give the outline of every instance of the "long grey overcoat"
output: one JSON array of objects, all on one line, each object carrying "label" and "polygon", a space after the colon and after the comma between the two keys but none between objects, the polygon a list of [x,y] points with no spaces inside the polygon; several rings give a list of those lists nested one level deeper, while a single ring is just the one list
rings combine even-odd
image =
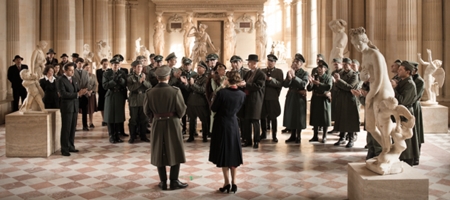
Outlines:
[{"label": "long grey overcoat", "polygon": [[306,97],[299,93],[298,91],[304,90],[306,93],[306,87],[309,81],[308,76],[308,72],[302,69],[300,69],[295,72],[295,77],[290,80],[286,78],[283,83],[283,87],[290,88],[286,96],[285,105],[284,115],[283,120],[283,126],[289,129],[305,129],[306,127],[307,106],[306,101]]}]

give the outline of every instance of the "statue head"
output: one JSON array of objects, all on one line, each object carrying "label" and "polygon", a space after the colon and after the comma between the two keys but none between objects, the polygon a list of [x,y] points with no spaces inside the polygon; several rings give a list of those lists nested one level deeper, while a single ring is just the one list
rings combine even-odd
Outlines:
[{"label": "statue head", "polygon": [[187,21],[190,22],[191,22],[193,18],[193,14],[191,13],[190,12],[187,16]]},{"label": "statue head", "polygon": [[89,44],[84,44],[84,46],[83,46],[85,51],[90,51],[90,47]]},{"label": "statue head", "polygon": [[362,52],[370,47],[370,48],[377,49],[377,47],[371,43],[366,34],[366,32],[364,28],[362,27],[358,27],[360,28],[351,29],[350,32],[351,42],[357,50],[357,51]]},{"label": "statue head", "polygon": [[37,47],[43,49],[45,49],[47,45],[47,42],[42,40],[38,43]]},{"label": "statue head", "polygon": [[205,24],[200,24],[199,27],[199,29],[203,30],[203,31],[207,29],[209,27]]},{"label": "statue head", "polygon": [[227,16],[227,18],[230,22],[233,21],[233,13],[228,13]]},{"label": "statue head", "polygon": [[336,19],[338,20],[334,20],[329,23],[330,28],[334,31],[332,32],[341,32],[345,31],[345,27],[347,26],[347,22],[345,20],[341,19]]},{"label": "statue head", "polygon": [[27,69],[24,69],[20,71],[20,76],[22,80],[29,80],[31,76],[31,72]]},{"label": "statue head", "polygon": [[440,60],[433,60],[432,62],[437,68],[441,67],[442,63],[442,61]]}]

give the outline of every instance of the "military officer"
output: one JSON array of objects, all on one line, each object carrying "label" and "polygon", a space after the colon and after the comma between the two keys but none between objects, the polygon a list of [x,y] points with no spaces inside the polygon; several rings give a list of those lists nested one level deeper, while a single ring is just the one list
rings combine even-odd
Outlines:
[{"label": "military officer", "polygon": [[[414,114],[416,121],[415,126],[415,130],[417,133],[418,138],[419,142],[419,150],[420,152],[421,144],[424,143],[424,134],[423,125],[422,110],[420,102],[423,94],[424,92],[424,81],[422,77],[418,74],[418,64],[420,63],[414,62],[409,62],[414,66],[414,70],[412,72],[412,77],[414,82],[416,86],[416,94],[415,102],[413,105]],[[419,160],[417,159],[415,164],[419,164]]]},{"label": "military officer", "polygon": [[146,78],[147,76],[148,81],[150,81],[153,87],[158,83],[157,76],[156,78],[155,72],[158,67],[162,66],[162,64],[163,56],[159,55],[156,55],[154,58],[154,63],[153,68],[150,69],[152,70],[147,71]]},{"label": "military officer", "polygon": [[[331,76],[333,77],[335,74],[340,73],[343,71],[342,59],[338,58],[334,58],[333,61],[334,70],[332,71]],[[334,122],[337,114],[338,113],[334,110],[337,109],[336,101],[331,101],[331,118]],[[330,95],[328,96],[332,98],[333,98],[337,96],[339,91],[335,84],[334,86],[333,84],[331,92],[326,94]],[[327,133],[334,133],[338,132],[335,128],[334,126],[333,129]]]},{"label": "military officer", "polygon": [[146,90],[152,87],[150,82],[146,79],[146,75],[142,71],[143,67],[142,62],[138,61],[134,61],[131,65],[134,71],[129,75],[127,79],[127,87],[130,92],[129,97],[129,110],[130,114],[129,127],[130,135],[129,144],[134,143],[134,140],[137,134],[136,133],[138,126],[139,128],[139,134],[140,140],[146,142],[150,142],[146,136],[146,132],[148,119],[147,118],[143,111],[143,102],[145,95]]},{"label": "military officer", "polygon": [[[197,72],[193,71],[192,68],[192,61],[190,58],[184,57],[182,59],[181,73],[181,77],[179,78],[184,78],[185,80],[189,80],[192,78],[197,76]],[[187,104],[187,103],[190,93],[189,89],[181,84],[180,83],[180,87],[179,87],[182,93],[185,103]],[[187,126],[187,114],[185,114],[182,118],[183,130],[183,134],[186,134]]]},{"label": "military officer", "polygon": [[[243,62],[242,58],[236,55],[233,55],[230,59],[231,67],[232,67],[231,71],[237,71],[240,75],[240,76],[242,79],[249,70],[248,68],[243,67]],[[237,114],[237,115],[239,122],[240,130],[243,134],[243,130],[244,112],[244,107],[243,105]],[[237,87],[240,89],[244,92],[244,88],[242,87]],[[241,134],[241,135],[242,138],[242,134]]]},{"label": "military officer", "polygon": [[303,55],[299,53],[297,53],[294,58],[291,68],[288,72],[286,78],[283,83],[283,87],[289,88],[286,98],[285,105],[283,124],[286,128],[291,130],[291,137],[285,142],[287,143],[291,142],[300,143],[301,139],[301,131],[306,128],[306,88],[308,84],[309,80],[309,73],[301,68],[305,62]]},{"label": "military officer", "polygon": [[178,88],[170,86],[168,83],[171,70],[168,66],[160,66],[155,72],[159,82],[156,86],[148,90],[145,95],[144,102],[144,111],[147,116],[153,116],[151,140],[151,164],[157,167],[160,180],[159,187],[163,190],[167,190],[167,179],[166,166],[170,166],[170,189],[172,190],[186,188],[188,184],[180,182],[178,178],[179,177],[180,163],[186,163],[183,141],[181,131],[180,118],[184,115],[186,108],[181,92]]},{"label": "military officer", "polygon": [[207,68],[206,72],[209,76],[209,74],[214,74],[215,68],[217,64],[219,57],[217,54],[213,53],[206,55],[206,63],[208,68]]},{"label": "military officer", "polygon": [[282,88],[283,80],[283,71],[275,66],[278,59],[274,54],[270,54],[266,56],[268,61],[267,64],[267,68],[261,70],[266,74],[265,92],[264,95],[264,99],[261,112],[261,128],[262,130],[261,139],[265,139],[267,132],[266,117],[272,124],[272,142],[279,142],[276,136],[277,132],[277,118],[281,113],[281,109],[279,100],[279,96]]},{"label": "military officer", "polygon": [[331,124],[331,105],[330,100],[326,94],[326,93],[330,91],[332,86],[332,80],[331,76],[327,72],[328,66],[326,62],[322,60],[320,60],[316,69],[317,74],[313,74],[313,75],[309,77],[309,83],[307,87],[307,91],[312,91],[312,94],[310,108],[310,123],[313,127],[314,134],[313,138],[308,141],[313,142],[319,141],[318,136],[319,127],[323,127],[323,132],[322,143],[326,142],[327,133],[327,129]]},{"label": "military officer", "polygon": [[393,64],[391,66],[391,71],[394,75],[395,76],[391,79],[396,81],[399,82],[400,80],[400,78],[399,78],[397,73],[398,69],[400,66],[402,62],[402,60],[399,59],[395,60]]},{"label": "military officer", "polygon": [[124,71],[119,70],[120,66],[120,60],[118,57],[114,57],[110,60],[111,68],[107,70],[103,74],[102,85],[107,91],[105,98],[105,104],[104,119],[108,126],[109,139],[110,143],[117,143],[124,142],[119,138],[120,132],[120,123],[123,123],[125,120],[125,111],[124,107],[125,103],[125,97],[123,93],[126,89],[126,79],[127,77]]}]

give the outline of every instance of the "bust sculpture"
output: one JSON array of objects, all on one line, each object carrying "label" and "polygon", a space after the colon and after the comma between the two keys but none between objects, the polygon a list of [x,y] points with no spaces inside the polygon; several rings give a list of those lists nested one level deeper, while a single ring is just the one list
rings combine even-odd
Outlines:
[{"label": "bust sculpture", "polygon": [[35,74],[37,73],[32,73],[27,69],[23,69],[20,73],[20,77],[21,77],[23,81],[23,85],[27,91],[27,96],[24,100],[19,110],[20,112],[27,113],[46,112],[45,110],[45,106],[42,99],[44,95],[44,92],[40,86],[39,79],[39,77]]},{"label": "bust sculpture", "polygon": [[255,23],[256,35],[256,53],[258,54],[259,58],[265,58],[266,56],[267,40],[267,36],[266,31],[267,25],[265,21],[264,20],[264,15],[260,14],[258,15],[258,19]]},{"label": "bust sculpture", "polygon": [[219,52],[212,43],[210,38],[206,30],[208,26],[205,24],[200,24],[198,28],[198,30],[195,26],[191,28],[195,31],[194,33],[190,34],[189,33],[189,37],[195,37],[194,48],[193,46],[191,58],[193,62],[193,66],[200,61],[205,58],[208,51],[207,47],[211,48],[216,54],[219,54]]},{"label": "bust sculpture", "polygon": [[163,22],[162,24],[162,17],[160,13],[158,16],[157,14],[157,22],[155,22],[154,27],[154,32],[153,39],[155,54],[158,55],[162,55],[164,52],[164,36],[165,26]]},{"label": "bust sculpture", "polygon": [[[366,167],[372,171],[381,175],[401,173],[403,170],[399,157],[402,152],[406,149],[406,145],[405,140],[411,138],[413,134],[412,129],[415,123],[415,117],[402,105],[398,105],[398,101],[395,98],[395,92],[391,85],[384,56],[380,52],[371,42],[367,36],[364,28],[360,27],[350,31],[351,41],[357,51],[362,52],[361,72],[361,76],[362,81],[369,81],[370,85],[370,90],[366,96],[365,106],[366,120],[365,120],[367,132],[371,134],[382,147],[382,151],[379,156],[366,161]],[[391,114],[396,119],[396,124],[391,121]],[[406,118],[407,122],[400,120],[400,116]],[[391,144],[391,138],[395,142]]]},{"label": "bust sculpture", "polygon": [[191,13],[187,15],[187,19],[186,20],[183,24],[184,37],[183,38],[184,49],[185,57],[189,58],[191,55],[191,50],[190,46],[192,41],[192,37],[189,37],[190,31],[193,26],[194,28],[194,23],[192,22],[193,16],[193,14]]},{"label": "bust sculpture", "polygon": [[227,19],[224,23],[224,60],[228,61],[235,53],[236,43],[236,39],[235,24],[233,18],[233,13],[229,13],[228,15],[227,13]]},{"label": "bust sculpture", "polygon": [[347,24],[347,22],[341,19],[336,19],[338,20],[332,20],[329,24],[330,29],[333,31],[332,49],[330,53],[329,63],[333,63],[333,58],[338,58],[343,59],[344,57],[344,51],[347,45],[348,40],[348,36],[345,32],[345,28]]},{"label": "bust sculpture", "polygon": [[98,47],[98,51],[97,54],[99,58],[99,60],[101,60],[105,58],[109,60],[112,58],[112,54],[110,46],[108,45],[106,41],[101,40],[97,43]]},{"label": "bust sculpture", "polygon": [[428,57],[428,62],[426,62],[421,58],[421,54],[419,53],[418,52],[418,57],[420,64],[426,66],[423,77],[424,79],[424,89],[426,94],[428,98],[428,100],[424,102],[423,101],[424,105],[434,105],[438,104],[435,97],[439,95],[439,89],[443,86],[445,79],[445,72],[442,68],[442,61],[440,60],[432,60],[432,54],[430,49],[427,49]]},{"label": "bust sculpture", "polygon": [[47,42],[45,41],[40,41],[37,45],[35,50],[33,51],[31,59],[31,65],[30,69],[31,71],[30,73],[36,74],[38,78],[42,77],[43,75],[43,71],[45,67],[46,59],[46,55],[43,50],[46,48],[47,44]]}]

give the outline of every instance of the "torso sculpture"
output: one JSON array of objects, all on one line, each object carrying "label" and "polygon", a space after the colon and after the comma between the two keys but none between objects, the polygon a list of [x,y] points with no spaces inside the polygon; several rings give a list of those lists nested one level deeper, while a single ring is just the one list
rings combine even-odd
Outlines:
[{"label": "torso sculpture", "polygon": [[98,52],[97,54],[99,58],[99,60],[101,60],[105,58],[109,60],[112,58],[112,54],[110,46],[108,45],[106,41],[101,40],[97,43],[98,45]]},{"label": "torso sculpture", "polygon": [[23,81],[22,85],[26,88],[27,92],[27,96],[23,102],[22,106],[20,107],[19,111],[25,113],[42,112],[46,112],[45,110],[45,106],[42,99],[44,95],[44,92],[40,86],[38,75],[37,77],[35,73],[31,73],[28,69],[23,69],[20,73],[20,75]]},{"label": "torso sculpture", "polygon": [[438,104],[435,97],[439,95],[439,88],[443,86],[445,79],[445,72],[442,68],[442,61],[440,60],[432,60],[431,50],[427,48],[428,58],[429,58],[427,63],[421,58],[421,54],[419,52],[418,54],[418,58],[421,64],[426,66],[423,76],[424,80],[424,86],[425,92],[428,98],[429,99],[423,103],[426,105],[433,105]]},{"label": "torso sculpture", "polygon": [[329,26],[333,32],[332,49],[330,53],[329,63],[333,63],[333,58],[338,58],[343,59],[344,55],[344,51],[347,45],[348,40],[348,36],[345,32],[345,27],[347,24],[344,20],[340,19],[336,20],[334,20],[329,23]]},{"label": "torso sculpture", "polygon": [[[370,90],[367,95],[365,105],[366,121],[365,119],[367,132],[372,134],[375,139],[382,147],[382,151],[379,156],[366,161],[367,168],[381,175],[389,174],[402,173],[402,168],[399,159],[400,154],[406,149],[406,145],[405,140],[411,138],[413,133],[412,129],[415,123],[415,119],[405,106],[399,105],[395,97],[394,89],[391,85],[387,70],[388,69],[384,57],[374,45],[368,39],[364,28],[361,27],[356,29],[352,29],[350,33],[351,37],[351,42],[358,51],[362,52],[361,75],[362,82],[369,80],[370,84]],[[397,123],[395,125],[391,120],[391,115],[395,117]],[[406,118],[407,122],[400,121],[400,116]],[[391,136],[394,143],[391,143]]]},{"label": "torso sculpture", "polygon": [[235,25],[233,19],[233,14],[228,14],[227,17],[229,19],[225,21],[224,26],[224,61],[227,61],[234,55],[236,46],[236,38]]},{"label": "torso sculpture", "polygon": [[155,54],[158,55],[162,55],[164,52],[164,37],[165,25],[161,22],[162,18],[162,16],[158,15],[157,17],[157,21],[154,25],[154,32],[153,39]]},{"label": "torso sculpture", "polygon": [[264,16],[260,14],[258,17],[258,21],[255,22],[256,32],[256,52],[260,58],[265,58],[266,56],[267,38],[266,29],[267,25],[265,21],[264,20]]},{"label": "torso sculpture", "polygon": [[46,56],[43,50],[46,48],[47,44],[48,43],[44,41],[40,41],[38,45],[37,44],[37,49],[33,51],[31,59],[31,67],[30,69],[32,74],[36,74],[38,78],[42,77],[43,75],[42,73],[45,67],[46,60]]},{"label": "torso sculpture", "polygon": [[141,40],[140,36],[137,40],[136,38],[135,45],[135,55],[136,57],[140,55],[142,55],[141,52],[141,46],[140,42]]},{"label": "torso sculpture", "polygon": [[194,25],[192,21],[192,14],[189,14],[187,17],[186,23],[185,21],[183,25],[184,35],[183,39],[184,38],[183,42],[184,46],[185,57],[189,58],[191,55],[191,51],[190,47],[192,38],[190,37],[189,36],[189,32]]},{"label": "torso sculpture", "polygon": [[212,50],[218,54],[219,54],[219,52],[212,43],[210,38],[208,34],[206,31],[207,25],[203,24],[200,24],[198,29],[195,27],[190,28],[195,30],[195,32],[191,34],[189,34],[189,37],[195,37],[195,41],[194,46],[192,50],[192,53],[191,58],[193,62],[193,66],[205,58],[208,51],[207,52],[207,47],[211,48]]}]

